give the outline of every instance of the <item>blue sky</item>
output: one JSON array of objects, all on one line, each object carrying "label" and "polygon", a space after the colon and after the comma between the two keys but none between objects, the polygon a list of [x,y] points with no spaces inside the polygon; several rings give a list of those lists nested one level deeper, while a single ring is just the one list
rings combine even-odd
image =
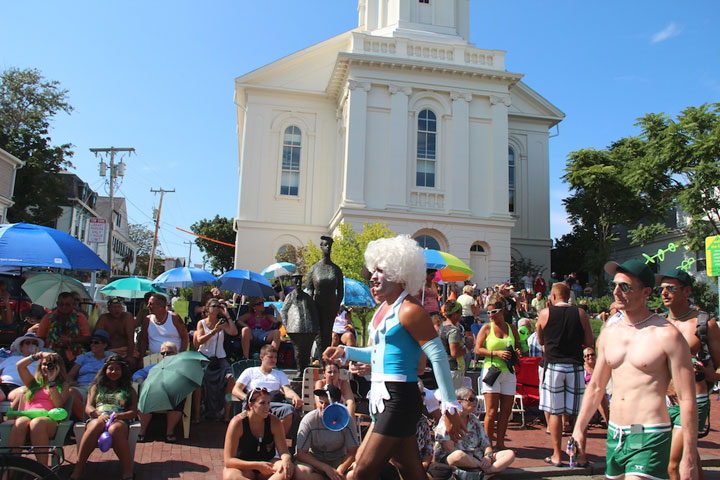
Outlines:
[{"label": "blue sky", "polygon": [[[52,134],[55,143],[73,143],[75,172],[103,196],[107,192],[97,172],[98,161],[87,149],[97,147],[134,147],[138,154],[126,160],[128,170],[118,193],[129,198],[128,212],[131,222],[151,225],[151,211],[160,198],[150,193],[150,188],[176,189],[176,193],[166,194],[163,206],[160,241],[165,254],[187,256],[189,236],[176,230],[203,218],[219,215],[234,218],[237,208],[238,162],[235,108],[233,104],[233,80],[244,73],[357,26],[357,0],[246,0],[202,2],[181,1],[69,2],[0,0],[0,68],[36,68],[68,90],[74,113],[57,117]],[[596,2],[561,0],[551,2],[471,0],[471,40],[477,47],[506,50],[506,69],[525,74],[524,82],[568,115],[559,128],[559,136],[550,139],[551,233],[555,239],[568,231],[561,200],[568,194],[560,179],[568,152],[587,147],[604,148],[616,139],[636,134],[635,119],[650,111],[675,115],[687,106],[720,101],[720,55],[719,42],[720,1],[620,1]],[[194,263],[200,260],[199,250],[193,246]]]}]

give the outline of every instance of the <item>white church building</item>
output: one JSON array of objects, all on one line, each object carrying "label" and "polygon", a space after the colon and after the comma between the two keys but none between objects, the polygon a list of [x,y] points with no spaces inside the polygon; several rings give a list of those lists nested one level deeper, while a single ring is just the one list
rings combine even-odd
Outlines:
[{"label": "white church building", "polygon": [[359,0],[357,28],[278,60],[235,79],[239,150],[239,191],[235,266],[258,271],[275,261],[275,255],[287,245],[302,247],[312,241],[318,245],[320,235],[336,234],[340,224],[348,222],[359,232],[364,222],[385,222],[392,231],[413,236],[424,246],[450,252],[466,262],[475,272],[474,280],[482,287],[509,278],[511,257],[528,259],[549,270],[550,250],[548,131],[562,120],[565,114],[521,81],[523,75],[505,70],[505,51],[476,48],[470,41],[470,0]]}]

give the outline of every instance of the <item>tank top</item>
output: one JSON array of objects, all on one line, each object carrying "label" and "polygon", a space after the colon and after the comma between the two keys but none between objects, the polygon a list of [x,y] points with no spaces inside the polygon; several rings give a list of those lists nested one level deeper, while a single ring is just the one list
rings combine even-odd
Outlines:
[{"label": "tank top", "polygon": [[129,392],[122,390],[116,390],[114,391],[98,392],[95,397],[96,409],[106,414],[115,413],[121,413],[127,411],[127,405],[130,399]]},{"label": "tank top", "polygon": [[544,363],[561,363],[583,365],[584,363],[582,352],[583,348],[584,330],[580,320],[580,315],[576,306],[550,306],[549,311],[549,316],[547,324],[543,330],[544,344],[545,348],[544,355]]},{"label": "tank top", "polygon": [[264,428],[262,436],[258,438],[254,436],[250,428],[249,417],[242,418],[242,424],[243,432],[238,442],[237,458],[247,461],[269,461],[275,457],[275,452],[274,439],[271,429],[271,418],[269,414],[264,423]]},{"label": "tank top", "polygon": [[[224,337],[225,333],[224,330],[216,334],[211,336],[208,340],[199,347],[198,351],[209,358],[213,357],[226,358],[226,353],[224,349]],[[200,322],[204,328],[205,334],[212,330],[205,319],[201,319]]]},{"label": "tank top", "polygon": [[56,407],[55,406],[46,388],[40,388],[29,401],[26,401],[24,410],[39,409],[50,410]]},{"label": "tank top", "polygon": [[[514,349],[516,345],[514,335],[511,327],[508,323],[508,337],[500,338],[495,335],[492,323],[489,326],[489,332],[486,338],[485,344],[485,348],[494,352],[497,351],[502,351],[506,349],[509,340]],[[505,361],[500,357],[493,355],[492,357],[486,356],[483,364],[483,368],[487,369],[492,365],[496,366],[503,372],[509,372],[509,369]]]},{"label": "tank top", "polygon": [[158,318],[153,314],[151,313],[148,328],[148,335],[149,349],[151,353],[160,353],[162,343],[169,341],[175,343],[178,351],[181,351],[181,341],[180,336],[175,326],[170,313],[168,313],[165,322],[161,325],[157,325],[154,321]]},{"label": "tank top", "polygon": [[263,318],[261,320],[257,320],[254,314],[251,314],[247,324],[251,329],[261,329],[266,331],[270,331],[273,323],[271,319],[268,315],[263,315]]},{"label": "tank top", "polygon": [[424,290],[423,307],[427,312],[431,313],[440,312],[440,304],[439,306],[437,291],[433,288],[424,286]]}]

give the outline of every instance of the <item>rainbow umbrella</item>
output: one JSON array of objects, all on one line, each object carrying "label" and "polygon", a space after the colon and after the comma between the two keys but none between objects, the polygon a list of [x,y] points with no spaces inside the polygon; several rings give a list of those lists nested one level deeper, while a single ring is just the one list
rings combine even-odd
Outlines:
[{"label": "rainbow umbrella", "polygon": [[473,274],[473,270],[469,267],[457,257],[446,252],[426,249],[424,250],[426,261],[426,268],[437,270],[435,281],[441,280],[445,282],[463,281],[469,279]]}]

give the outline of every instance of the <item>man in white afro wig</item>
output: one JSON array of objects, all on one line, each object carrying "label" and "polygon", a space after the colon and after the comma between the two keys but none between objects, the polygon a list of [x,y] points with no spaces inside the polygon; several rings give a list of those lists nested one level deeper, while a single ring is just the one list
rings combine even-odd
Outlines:
[{"label": "man in white afro wig", "polygon": [[418,243],[407,235],[401,235],[391,238],[381,238],[368,243],[365,253],[365,263],[368,270],[371,273],[380,268],[390,280],[404,285],[406,290],[412,294],[418,293],[425,278],[426,272],[424,253]]},{"label": "man in white afro wig", "polygon": [[372,346],[361,348],[340,346],[327,348],[323,354],[324,361],[358,361],[372,366],[372,373],[369,397],[370,409],[375,418],[373,431],[366,436],[356,458],[355,468],[346,476],[348,480],[380,478],[380,471],[391,459],[400,470],[401,477],[405,479],[425,478],[417,447],[416,426],[422,411],[423,402],[417,385],[417,368],[422,352],[431,361],[442,400],[442,409],[447,430],[453,441],[460,440],[466,427],[458,412],[463,409],[456,398],[447,355],[427,313],[418,300],[411,295],[418,292],[425,278],[425,261],[422,249],[408,235],[376,240],[369,243],[365,253],[366,265],[371,274],[370,280],[375,298],[381,302],[369,327],[369,336]]}]

